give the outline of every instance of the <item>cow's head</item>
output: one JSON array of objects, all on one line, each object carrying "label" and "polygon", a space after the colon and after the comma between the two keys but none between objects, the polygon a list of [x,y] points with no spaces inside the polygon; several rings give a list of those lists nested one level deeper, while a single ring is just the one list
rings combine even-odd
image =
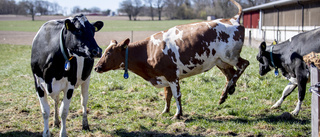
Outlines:
[{"label": "cow's head", "polygon": [[125,51],[130,41],[131,40],[127,39],[123,41],[119,43],[118,44],[116,40],[112,40],[109,45],[106,49],[104,53],[98,62],[95,67],[95,71],[99,73],[105,72],[111,70],[115,70],[124,68],[125,64]]},{"label": "cow's head", "polygon": [[259,74],[262,76],[269,72],[271,69],[269,61],[270,63],[270,52],[266,51],[266,49],[267,47],[265,42],[262,42],[260,45],[259,49],[259,53],[258,53],[257,57],[256,57],[259,62]]},{"label": "cow's head", "polygon": [[64,23],[66,29],[63,33],[65,44],[64,44],[71,54],[75,54],[79,56],[88,57],[92,57],[90,58],[97,57],[101,57],[102,51],[100,47],[97,44],[94,38],[94,36],[95,32],[99,31],[103,26],[103,22],[99,21],[96,22],[92,24],[88,22],[87,18],[83,15],[79,15],[74,17],[75,18],[66,19]]}]

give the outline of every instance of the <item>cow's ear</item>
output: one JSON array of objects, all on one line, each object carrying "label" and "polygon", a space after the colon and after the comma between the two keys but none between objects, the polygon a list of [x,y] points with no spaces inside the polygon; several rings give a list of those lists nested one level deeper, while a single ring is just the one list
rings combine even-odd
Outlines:
[{"label": "cow's ear", "polygon": [[130,42],[130,39],[128,38],[121,43],[121,47],[124,49],[126,49]]},{"label": "cow's ear", "polygon": [[92,24],[95,28],[95,32],[98,32],[104,25],[105,24],[101,21],[98,21]]},{"label": "cow's ear", "polygon": [[265,51],[266,49],[266,43],[264,42],[263,41],[260,45],[259,49],[261,50],[259,51]]},{"label": "cow's ear", "polygon": [[72,31],[76,30],[76,29],[75,25],[70,21],[72,20],[66,19],[65,21],[65,25],[66,29]]}]

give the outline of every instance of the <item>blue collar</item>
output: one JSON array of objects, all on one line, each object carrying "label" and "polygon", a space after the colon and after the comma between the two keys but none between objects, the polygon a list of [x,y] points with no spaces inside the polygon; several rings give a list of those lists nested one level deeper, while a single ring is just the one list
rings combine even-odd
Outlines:
[{"label": "blue collar", "polygon": [[60,37],[60,49],[65,60],[65,64],[64,68],[65,66],[65,71],[69,71],[70,69],[70,61],[73,57],[72,55],[68,60],[68,58],[64,49],[64,46],[62,41],[63,37],[63,31],[65,27],[63,26],[62,30],[61,28]]},{"label": "blue collar", "polygon": [[125,71],[123,76],[126,80],[127,79],[129,78],[128,69],[128,46],[126,47],[125,60]]},{"label": "blue collar", "polygon": [[275,68],[275,72],[274,72],[277,77],[278,75],[278,69],[274,62],[273,57],[273,51],[274,45],[272,45],[270,49],[270,53],[271,63],[274,68]]}]

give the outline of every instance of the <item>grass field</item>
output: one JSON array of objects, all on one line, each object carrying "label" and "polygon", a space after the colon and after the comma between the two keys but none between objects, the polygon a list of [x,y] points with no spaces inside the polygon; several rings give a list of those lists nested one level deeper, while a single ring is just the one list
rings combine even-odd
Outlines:
[{"label": "grass field", "polygon": [[[101,31],[153,31],[161,31],[177,25],[190,23],[194,22],[198,22],[201,20],[174,20],[154,21],[138,21],[118,20],[101,20],[104,22],[104,26]],[[33,32],[37,32],[41,25],[47,21],[28,21],[24,20],[22,21],[0,21],[0,31],[16,31]],[[91,20],[89,21],[93,22],[95,21]]]},{"label": "grass field", "polygon": [[[288,82],[282,77],[276,77],[271,73],[263,77],[259,76],[258,71],[258,64],[255,58],[258,50],[247,47],[243,47],[242,56],[250,61],[251,65],[247,69],[238,81],[235,93],[229,97],[223,105],[217,105],[220,95],[225,83],[225,79],[223,75],[216,67],[205,73],[181,80],[182,102],[184,113],[182,120],[171,120],[175,112],[175,104],[173,100],[170,114],[159,115],[164,108],[163,89],[155,88],[138,76],[129,71],[130,78],[126,80],[122,76],[124,71],[112,71],[101,74],[92,71],[88,105],[89,111],[88,118],[91,131],[82,131],[81,120],[82,121],[80,102],[80,93],[79,89],[74,92],[67,121],[67,130],[69,136],[236,136],[310,136],[311,130],[311,120],[310,98],[311,94],[307,92],[300,112],[298,116],[289,118],[280,117],[285,112],[291,112],[295,107],[297,100],[297,91],[291,94],[284,102],[281,108],[271,110],[270,108],[280,97],[283,89]],[[0,45],[0,136],[41,136],[43,128],[43,122],[38,99],[34,88],[34,84],[30,66],[31,46],[7,45]],[[59,129],[53,127],[53,101],[50,97],[51,112],[50,121],[50,128],[53,136],[59,136]]]}]

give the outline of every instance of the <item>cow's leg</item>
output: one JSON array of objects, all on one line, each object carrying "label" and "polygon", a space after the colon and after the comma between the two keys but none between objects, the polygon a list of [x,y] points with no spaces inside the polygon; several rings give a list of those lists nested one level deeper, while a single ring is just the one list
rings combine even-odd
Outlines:
[{"label": "cow's leg", "polygon": [[66,137],[67,136],[66,127],[66,120],[68,113],[71,100],[74,89],[72,88],[71,88],[66,91],[64,91],[64,97],[62,103],[60,107],[60,116],[62,121],[61,124],[60,136],[62,137]]},{"label": "cow's leg", "polygon": [[38,95],[39,100],[41,108],[41,111],[43,116],[44,124],[43,137],[50,137],[49,122],[50,111],[50,107],[48,103],[47,96],[46,92],[45,91],[41,89],[41,87],[36,84],[36,88]]},{"label": "cow's leg", "polygon": [[[219,103],[220,104],[222,104],[224,102],[228,95],[228,92],[227,91],[233,90],[234,92],[235,88],[235,84],[233,83],[232,83],[230,87],[229,83],[230,81],[231,80],[236,72],[237,71],[233,68],[234,67],[230,65],[225,63],[221,63],[217,66],[225,76],[227,81],[220,98]],[[232,82],[234,82],[232,81],[231,81]]]},{"label": "cow's leg", "polygon": [[165,98],[166,104],[165,102],[165,107],[162,113],[169,113],[170,111],[170,107],[172,96],[172,92],[170,87],[165,87],[164,90]]},{"label": "cow's leg", "polygon": [[176,101],[176,107],[177,105],[176,113],[173,118],[174,119],[180,119],[180,118],[182,115],[182,111],[181,98],[181,94],[180,89],[179,80],[177,80],[173,82],[169,82],[169,85],[171,89],[172,94],[174,97]]},{"label": "cow's leg", "polygon": [[283,91],[282,96],[271,108],[272,109],[274,109],[280,107],[285,98],[290,95],[297,86],[297,84],[295,83],[289,82],[289,83],[285,88]]},{"label": "cow's leg", "polygon": [[239,57],[235,65],[237,69],[235,73],[231,79],[228,83],[226,87],[226,90],[221,97],[219,101],[219,105],[220,104],[224,103],[227,97],[227,93],[226,92],[230,93],[228,94],[233,94],[233,93],[235,90],[236,83],[237,81],[250,63],[246,60],[240,57]]},{"label": "cow's leg", "polygon": [[90,130],[88,123],[87,114],[87,106],[88,96],[88,92],[90,80],[90,78],[88,78],[86,82],[84,82],[81,86],[81,102],[83,114],[82,125],[82,129],[85,130]]},{"label": "cow's leg", "polygon": [[54,112],[54,127],[59,127],[60,122],[59,119],[59,115],[58,117],[59,112],[58,108],[59,102],[59,93],[51,97],[53,98],[55,103],[54,106],[55,107]]},{"label": "cow's leg", "polygon": [[290,113],[295,116],[298,115],[299,112],[301,108],[302,103],[305,97],[306,87],[306,85],[308,81],[308,73],[309,73],[307,69],[302,69],[304,70],[297,70],[301,73],[300,74],[296,72],[297,76],[298,92],[298,101],[295,109]]}]

